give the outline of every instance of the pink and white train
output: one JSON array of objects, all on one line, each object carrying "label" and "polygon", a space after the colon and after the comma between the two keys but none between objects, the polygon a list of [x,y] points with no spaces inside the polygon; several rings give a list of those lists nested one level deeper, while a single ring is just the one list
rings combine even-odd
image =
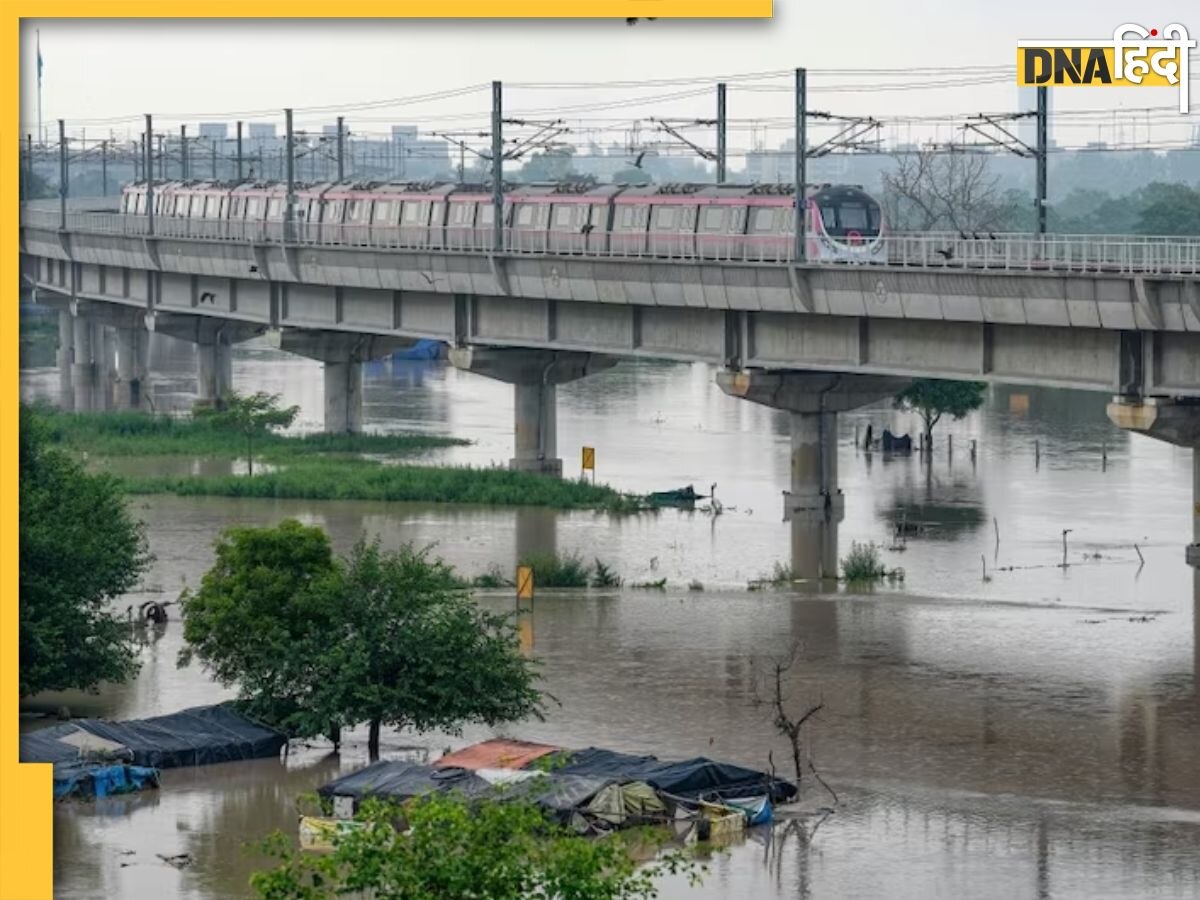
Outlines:
[{"label": "pink and white train", "polygon": [[[577,183],[506,185],[504,235],[505,249],[514,252],[776,261],[790,259],[793,250],[794,190],[788,185],[724,185],[672,184],[637,186]],[[487,186],[443,183],[346,182],[296,185],[292,239],[302,243],[337,244],[413,249],[488,250],[493,247],[493,199]],[[283,236],[287,186],[277,182],[228,184],[208,181],[155,183],[154,214],[164,225],[163,233],[232,240],[280,240]],[[879,204],[858,186],[821,184],[807,188],[807,259],[856,263],[886,262],[885,229]],[[146,216],[147,184],[140,182],[125,186],[120,211],[132,216]]]}]

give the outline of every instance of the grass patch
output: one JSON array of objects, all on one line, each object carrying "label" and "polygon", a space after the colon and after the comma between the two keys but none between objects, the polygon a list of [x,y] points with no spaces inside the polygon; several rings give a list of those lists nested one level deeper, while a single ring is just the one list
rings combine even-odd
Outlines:
[{"label": "grass patch", "polygon": [[[217,427],[203,419],[174,418],[130,411],[71,413],[40,406],[37,417],[45,424],[50,441],[71,449],[101,456],[189,455],[230,458],[246,455],[246,439],[242,434]],[[470,443],[460,438],[420,434],[314,434],[294,436],[270,432],[254,438],[255,455],[275,462],[292,458],[342,454],[411,455],[429,450]]]},{"label": "grass patch", "polygon": [[498,469],[442,466],[384,465],[368,460],[319,458],[292,462],[285,468],[251,477],[232,475],[193,477],[156,476],[123,478],[127,491],[139,494],[174,494],[180,496],[214,496],[324,500],[360,500],[538,506],[565,509],[597,509],[615,512],[628,512],[638,509],[638,499],[627,497],[608,487],[548,478],[535,474]]},{"label": "grass patch", "polygon": [[487,571],[474,577],[471,582],[471,586],[479,588],[495,589],[515,586],[513,581],[509,580],[502,572],[498,564],[493,564]]},{"label": "grass patch", "polygon": [[850,551],[841,561],[843,576],[846,582],[854,584],[871,584],[886,580],[893,583],[904,580],[904,570],[899,568],[889,570],[882,562],[879,546],[872,542],[866,543],[852,542]]},{"label": "grass patch", "polygon": [[589,582],[589,569],[578,555],[562,555],[547,552],[527,555],[519,561],[519,565],[532,567],[534,575],[534,583],[536,587],[556,588],[572,588],[587,587]]},{"label": "grass patch", "polygon": [[770,587],[785,587],[794,583],[797,579],[794,570],[790,566],[776,561],[771,573],[748,582],[748,589],[752,591]]},{"label": "grass patch", "polygon": [[665,591],[667,581],[666,577],[652,581],[636,582],[629,586],[634,589],[650,590]]},{"label": "grass patch", "polygon": [[605,564],[598,558],[596,557],[592,571],[592,586],[600,588],[620,588],[623,582],[614,570]]}]

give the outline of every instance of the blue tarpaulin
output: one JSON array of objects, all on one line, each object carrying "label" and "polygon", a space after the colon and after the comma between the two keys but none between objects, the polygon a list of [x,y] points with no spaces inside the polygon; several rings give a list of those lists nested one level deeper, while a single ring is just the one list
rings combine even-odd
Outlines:
[{"label": "blue tarpaulin", "polygon": [[129,793],[159,786],[159,770],[150,767],[115,764],[61,763],[54,766],[54,799],[64,799],[69,797],[86,798],[100,798],[112,795]]}]

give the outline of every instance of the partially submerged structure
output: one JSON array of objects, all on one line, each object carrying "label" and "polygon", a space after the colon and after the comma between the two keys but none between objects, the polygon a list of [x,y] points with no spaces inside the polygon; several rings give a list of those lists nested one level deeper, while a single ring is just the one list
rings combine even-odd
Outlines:
[{"label": "partially submerged structure", "polygon": [[[674,762],[591,747],[575,751],[542,744],[499,739],[484,741],[443,757],[429,766],[400,761],[380,761],[328,783],[318,790],[339,816],[351,816],[362,800],[372,797],[399,802],[436,792],[457,793],[471,800],[483,798],[502,801],[516,799],[536,804],[556,820],[579,833],[599,833],[638,824],[684,822],[700,824],[699,834],[725,836],[751,825],[770,823],[774,806],[796,799],[796,786],[763,772],[700,757]],[[302,827],[327,833],[331,827],[306,819]]]},{"label": "partially submerged structure", "polygon": [[158,786],[158,769],[278,756],[287,739],[284,734],[247,718],[226,704],[193,708],[165,716],[122,722],[93,719],[76,719],[20,736],[19,761],[54,764],[55,797],[88,797]]}]

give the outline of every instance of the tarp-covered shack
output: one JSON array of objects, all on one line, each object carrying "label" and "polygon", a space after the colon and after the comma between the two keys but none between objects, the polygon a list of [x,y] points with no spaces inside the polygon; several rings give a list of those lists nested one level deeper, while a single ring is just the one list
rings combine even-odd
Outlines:
[{"label": "tarp-covered shack", "polygon": [[75,764],[82,760],[128,763],[137,766],[160,768],[180,767],[277,756],[288,740],[284,734],[247,718],[225,704],[193,708],[169,715],[123,722],[113,722],[97,719],[79,719],[22,735],[20,739],[20,761]]}]

